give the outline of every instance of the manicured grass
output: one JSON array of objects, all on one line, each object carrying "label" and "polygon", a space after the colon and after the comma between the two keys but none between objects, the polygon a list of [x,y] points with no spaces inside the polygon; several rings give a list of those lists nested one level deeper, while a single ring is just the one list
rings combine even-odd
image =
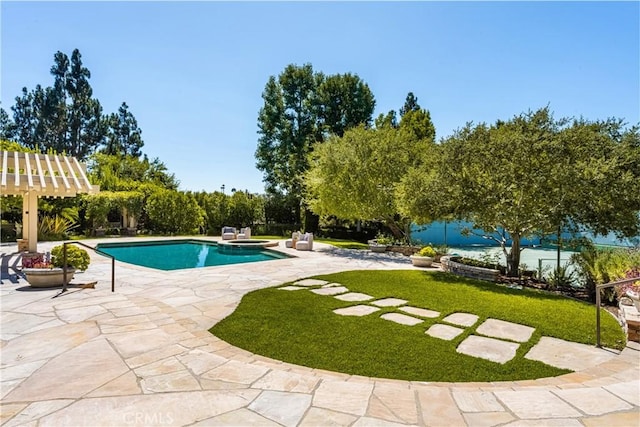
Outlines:
[{"label": "manicured grass", "polygon": [[[368,249],[368,245],[360,242],[349,240],[336,239],[330,238],[320,238],[314,237],[314,241],[318,242],[325,243],[335,246],[339,248],[348,249]],[[256,235],[251,238],[257,239],[274,240],[278,240],[287,239],[287,238],[280,236]]]},{"label": "manicured grass", "polygon": [[346,240],[327,238],[317,238],[316,241],[324,243],[330,244],[339,248],[348,249],[368,249],[368,245],[360,242],[350,240]]},{"label": "manicured grass", "polygon": [[[454,382],[516,380],[555,376],[569,372],[523,358],[529,350],[544,335],[590,344],[595,344],[595,309],[592,305],[529,289],[515,290],[489,283],[463,279],[445,273],[412,271],[355,271],[315,277],[345,285],[350,291],[366,293],[377,298],[394,297],[409,300],[408,305],[439,311],[441,315],[436,319],[427,319],[417,326],[404,326],[379,318],[382,313],[397,311],[393,308],[385,308],[364,317],[338,316],[333,309],[360,304],[341,301],[332,297],[317,295],[307,290],[289,291],[270,288],[247,294],[235,312],[212,328],[210,332],[232,344],[258,354],[300,365],[359,375],[420,381],[449,381]],[[456,347],[488,317],[523,324],[537,328],[529,342],[520,345],[515,358],[504,365],[456,353]],[[467,312],[481,316],[478,322],[452,341],[445,341],[425,335],[426,328],[454,312]],[[602,312],[602,341],[605,346],[621,348],[625,338],[617,323],[609,314]]]}]

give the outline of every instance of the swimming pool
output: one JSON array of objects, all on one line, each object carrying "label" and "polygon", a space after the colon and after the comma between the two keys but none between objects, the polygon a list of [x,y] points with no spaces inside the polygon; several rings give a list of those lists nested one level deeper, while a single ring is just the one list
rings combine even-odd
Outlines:
[{"label": "swimming pool", "polygon": [[113,256],[116,260],[128,263],[167,271],[191,268],[197,268],[263,261],[288,258],[287,255],[265,249],[261,247],[234,247],[232,251],[214,242],[210,242],[195,240],[173,240],[169,241],[136,242],[122,243],[101,243],[96,247],[101,251]]}]

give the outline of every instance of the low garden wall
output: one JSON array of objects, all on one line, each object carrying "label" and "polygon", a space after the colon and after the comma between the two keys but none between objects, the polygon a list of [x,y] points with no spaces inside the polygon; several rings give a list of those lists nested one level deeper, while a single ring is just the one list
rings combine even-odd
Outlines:
[{"label": "low garden wall", "polygon": [[466,265],[455,261],[460,258],[456,257],[445,256],[441,258],[441,264],[444,270],[460,276],[489,281],[497,281],[501,272],[498,270],[480,267]]},{"label": "low garden wall", "polygon": [[640,343],[640,312],[632,305],[626,305],[621,303],[619,304],[618,319],[623,327],[627,334],[628,341],[632,341]]}]

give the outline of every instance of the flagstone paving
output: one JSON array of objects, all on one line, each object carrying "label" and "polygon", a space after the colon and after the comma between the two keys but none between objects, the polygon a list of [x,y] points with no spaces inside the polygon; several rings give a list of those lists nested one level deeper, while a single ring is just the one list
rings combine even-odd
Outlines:
[{"label": "flagstone paving", "polygon": [[491,337],[505,339],[520,342],[527,342],[531,337],[535,329],[535,328],[496,319],[488,319],[480,325],[476,330],[477,333]]},{"label": "flagstone paving", "polygon": [[436,318],[440,316],[440,313],[436,311],[415,307],[408,306],[399,307],[399,310],[407,313],[415,315],[420,317],[431,318]]},{"label": "flagstone paving", "polygon": [[569,343],[566,341],[550,337],[542,337],[538,343],[524,356],[529,359],[535,360],[565,369],[578,370],[585,359],[593,360],[593,363],[602,363],[610,360],[616,357],[614,353],[603,351],[592,346],[575,343]]},{"label": "flagstone paving", "polygon": [[447,325],[439,324],[433,324],[426,332],[426,334],[439,339],[450,341],[464,332],[464,329],[459,328]]},{"label": "flagstone paving", "polygon": [[395,307],[400,306],[407,303],[408,301],[402,299],[394,298],[384,298],[386,299],[375,300],[377,301],[372,301],[370,304],[380,307]]},{"label": "flagstone paving", "polygon": [[346,287],[342,286],[331,286],[331,287],[316,289],[314,289],[310,292],[312,292],[319,295],[331,295],[329,296],[345,293],[349,291]]},{"label": "flagstone paving", "polygon": [[471,356],[481,358],[503,364],[515,357],[519,344],[495,339],[471,335],[464,339],[459,345],[456,350],[457,352]]},{"label": "flagstone paving", "polygon": [[366,294],[353,292],[348,293],[336,296],[334,297],[337,299],[344,301],[354,302],[367,301],[373,299],[373,297],[371,296]]},{"label": "flagstone paving", "polygon": [[339,315],[346,316],[364,316],[380,310],[379,308],[365,305],[358,305],[354,306],[348,307],[334,310],[333,312]]},{"label": "flagstone paving", "polygon": [[474,325],[477,321],[479,317],[477,315],[468,313],[454,313],[442,319],[443,321],[448,323],[453,324],[460,326],[468,327]]},{"label": "flagstone paving", "polygon": [[[640,346],[631,343],[620,353],[544,337],[532,348],[527,357],[553,364],[564,364],[577,372],[553,378],[489,383],[427,383],[360,377],[290,364],[249,353],[212,336],[207,329],[233,312],[246,292],[294,281],[298,291],[324,289],[341,286],[304,277],[360,269],[413,269],[407,257],[333,248],[318,242],[313,251],[300,252],[282,247],[277,249],[297,257],[282,260],[190,270],[158,271],[116,262],[116,293],[110,293],[111,261],[91,253],[92,263],[87,272],[76,274],[75,283],[98,281],[95,289],[72,288],[65,294],[54,299],[60,289],[32,290],[14,269],[16,245],[0,246],[2,264],[0,294],[0,422],[4,426],[165,426],[254,425],[258,426],[393,425],[463,425],[628,426],[640,424]],[[433,326],[472,330],[478,318],[459,324],[458,314]],[[413,311],[405,306],[394,309],[420,318],[439,318],[439,313]],[[468,336],[517,346],[519,341],[509,334],[491,338]],[[365,303],[341,309],[377,310],[381,308]],[[40,243],[39,250],[50,250],[56,243]],[[479,334],[486,335],[485,322],[477,328]]]},{"label": "flagstone paving", "polygon": [[403,325],[407,325],[412,326],[423,322],[423,320],[410,316],[398,313],[386,313],[380,316],[380,317],[387,320]]}]

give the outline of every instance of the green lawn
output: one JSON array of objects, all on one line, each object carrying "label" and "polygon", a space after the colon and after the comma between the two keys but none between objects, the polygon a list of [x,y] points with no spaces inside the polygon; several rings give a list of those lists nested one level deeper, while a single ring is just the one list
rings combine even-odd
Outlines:
[{"label": "green lawn", "polygon": [[[349,240],[336,239],[330,238],[320,238],[314,237],[314,241],[324,243],[330,244],[337,247],[345,249],[368,249],[368,245],[360,242]],[[257,235],[252,237],[256,239],[274,240],[287,239],[281,236],[267,235]]]},{"label": "green lawn", "polygon": [[[394,307],[384,309],[363,317],[340,316],[333,313],[333,309],[360,304],[344,302],[329,296],[319,296],[307,290],[287,291],[270,288],[246,294],[235,312],[212,328],[211,332],[229,343],[258,354],[300,365],[359,375],[421,381],[449,381],[453,382],[515,380],[555,376],[569,372],[523,358],[529,349],[544,335],[590,344],[595,344],[595,308],[591,305],[531,289],[515,290],[489,283],[463,279],[445,273],[413,271],[355,271],[315,277],[345,285],[350,291],[366,293],[377,298],[394,297],[409,300],[408,305],[441,311],[438,319],[427,319],[417,326],[404,326],[379,318],[382,313],[395,311]],[[521,344],[514,359],[502,365],[489,361],[460,354],[455,351],[459,343],[488,317],[533,326],[536,330],[528,343]],[[478,322],[452,341],[444,341],[424,334],[427,328],[453,312],[467,312],[481,316]],[[602,312],[602,341],[605,346],[622,348],[625,336],[616,322],[609,314]]]},{"label": "green lawn", "polygon": [[314,240],[320,242],[330,244],[339,248],[348,249],[368,249],[369,245],[359,242],[350,240],[346,240],[327,238],[314,238]]}]

